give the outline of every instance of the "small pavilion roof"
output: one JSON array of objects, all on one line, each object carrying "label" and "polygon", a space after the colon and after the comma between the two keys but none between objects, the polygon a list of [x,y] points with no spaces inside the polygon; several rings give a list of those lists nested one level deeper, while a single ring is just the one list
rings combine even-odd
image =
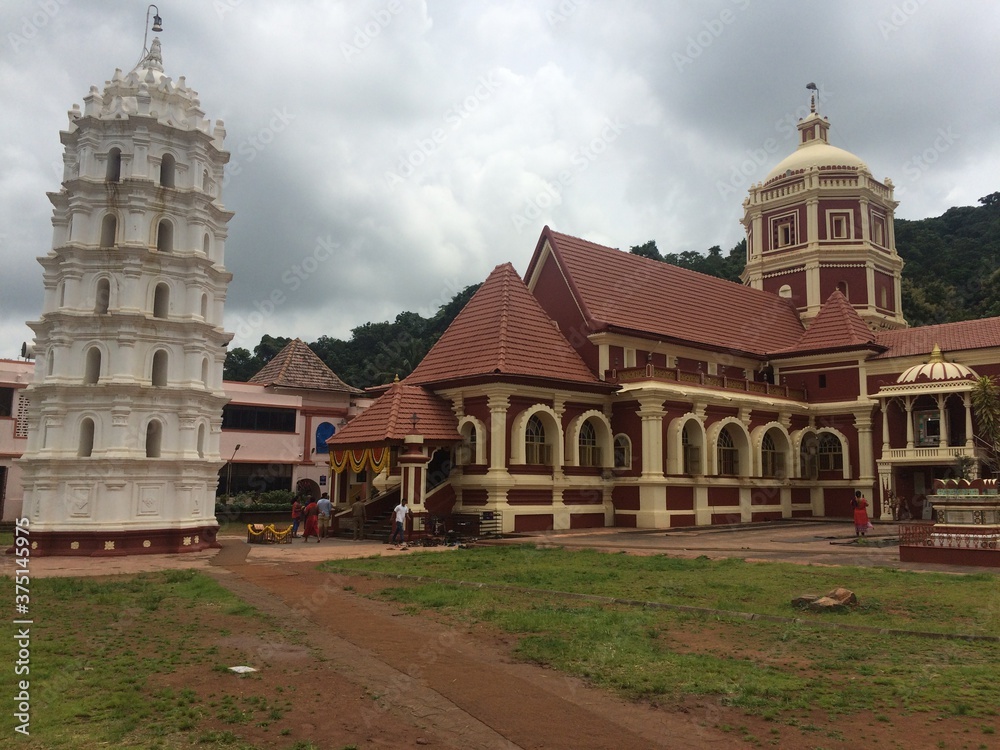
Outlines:
[{"label": "small pavilion roof", "polygon": [[362,390],[351,386],[342,381],[301,339],[297,338],[290,342],[248,381],[260,385],[302,389],[342,391],[354,394],[362,394]]},{"label": "small pavilion roof", "polygon": [[875,343],[876,337],[858,314],[842,292],[838,290],[834,290],[808,328],[796,344],[772,354],[792,355],[825,351],[838,351],[850,349],[883,349]]},{"label": "small pavilion roof", "polygon": [[[418,434],[424,437],[425,442],[448,442],[461,440],[457,418],[446,401],[425,388],[405,382],[396,381],[368,408],[327,441],[330,448],[342,448],[390,443],[401,443],[407,435]],[[418,418],[414,424],[413,415]]]}]

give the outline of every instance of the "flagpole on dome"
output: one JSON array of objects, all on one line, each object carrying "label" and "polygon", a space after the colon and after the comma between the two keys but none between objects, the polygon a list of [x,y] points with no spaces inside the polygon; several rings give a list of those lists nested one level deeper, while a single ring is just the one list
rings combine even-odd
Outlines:
[{"label": "flagpole on dome", "polygon": [[806,89],[812,91],[811,98],[810,107],[810,111],[815,114],[816,110],[816,95],[818,91],[818,86],[813,82],[811,82],[806,85]]}]

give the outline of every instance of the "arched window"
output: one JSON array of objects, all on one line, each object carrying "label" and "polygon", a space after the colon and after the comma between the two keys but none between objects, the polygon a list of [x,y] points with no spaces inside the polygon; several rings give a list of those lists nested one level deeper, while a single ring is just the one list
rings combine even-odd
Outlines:
[{"label": "arched window", "polygon": [[200,308],[200,313],[202,318],[207,321],[208,317],[208,295],[203,293],[201,297]]},{"label": "arched window", "polygon": [[792,296],[792,289],[790,285],[785,284],[780,287],[778,291],[778,294],[780,297],[790,299]]},{"label": "arched window", "polygon": [[154,289],[153,312],[153,316],[157,318],[167,318],[169,314],[169,286],[165,283],[158,283]]},{"label": "arched window", "polygon": [[173,248],[173,226],[168,220],[161,220],[158,225],[157,230],[157,250],[161,252],[172,252]]},{"label": "arched window", "polygon": [[116,147],[109,150],[106,168],[106,182],[119,182],[121,178],[121,150]]},{"label": "arched window", "polygon": [[467,422],[462,426],[461,431],[463,441],[456,453],[456,463],[459,465],[471,465],[477,463],[477,448],[478,432],[475,424],[471,422]]},{"label": "arched window", "polygon": [[201,379],[202,383],[206,388],[209,387],[209,361],[207,357],[202,359],[201,372]]},{"label": "arched window", "polygon": [[93,451],[95,426],[93,420],[89,418],[84,418],[81,423],[80,428],[77,457],[91,457]]},{"label": "arched window", "polygon": [[739,452],[727,427],[723,427],[719,434],[717,449],[718,476],[737,476],[739,471]]},{"label": "arched window", "polygon": [[175,178],[176,164],[175,159],[172,154],[166,153],[162,158],[160,166],[160,186],[171,188],[175,187]]},{"label": "arched window", "polygon": [[147,458],[156,458],[160,457],[161,453],[162,427],[160,422],[154,419],[147,426],[146,433],[145,450]]},{"label": "arched window", "polygon": [[336,428],[332,423],[324,421],[317,426],[315,438],[315,452],[318,454],[329,454],[329,447],[326,442],[336,433]]},{"label": "arched window", "polygon": [[589,419],[581,425],[579,436],[579,465],[583,467],[592,467],[601,465],[601,461],[600,450],[598,446],[596,433],[593,425]]},{"label": "arched window", "polygon": [[55,361],[55,347],[50,347],[46,354],[46,359],[47,375],[49,376],[53,375],[54,371]]},{"label": "arched window", "polygon": [[696,475],[701,473],[701,469],[699,445],[695,444],[691,439],[687,424],[682,429],[681,437],[682,453],[682,473],[686,475]]},{"label": "arched window", "polygon": [[117,217],[113,214],[107,214],[102,220],[100,244],[101,247],[109,248],[115,246],[117,227]]},{"label": "arched window", "polygon": [[99,380],[101,372],[102,359],[101,350],[95,346],[87,350],[85,357],[85,367],[83,384],[96,384]]},{"label": "arched window", "polygon": [[836,436],[831,433],[824,433],[819,437],[818,451],[819,471],[843,471],[843,459],[842,446],[840,441]]},{"label": "arched window", "polygon": [[208,170],[204,169],[202,175],[202,191],[205,193],[210,193],[211,185],[211,181]]},{"label": "arched window", "polygon": [[545,428],[537,415],[532,415],[529,419],[525,431],[525,464],[551,465],[551,453],[546,443]]},{"label": "arched window", "polygon": [[632,461],[630,438],[623,434],[615,436],[614,443],[614,467],[622,469],[630,469]]},{"label": "arched window", "polygon": [[762,476],[769,478],[784,478],[785,474],[784,453],[778,450],[770,432],[764,435],[762,442]]},{"label": "arched window", "polygon": [[151,385],[157,387],[162,387],[167,385],[168,379],[168,353],[164,350],[158,350],[153,354],[151,373]]},{"label": "arched window", "polygon": [[210,250],[211,246],[210,241],[210,237],[208,233],[205,233],[203,240],[203,252],[206,256],[210,255]]},{"label": "arched window", "polygon": [[205,425],[199,425],[197,437],[197,451],[199,458],[204,458],[205,446]]},{"label": "arched window", "polygon": [[109,312],[110,292],[110,281],[106,278],[101,278],[97,283],[95,299],[95,314],[105,314]]}]

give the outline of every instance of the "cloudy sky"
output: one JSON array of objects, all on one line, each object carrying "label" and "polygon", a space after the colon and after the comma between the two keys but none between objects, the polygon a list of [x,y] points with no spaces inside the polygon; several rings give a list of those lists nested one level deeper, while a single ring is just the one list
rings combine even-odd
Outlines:
[{"label": "cloudy sky", "polygon": [[[263,333],[314,340],[323,334],[346,339],[353,327],[410,310],[429,315],[466,285],[482,281],[494,266],[510,260],[522,274],[543,226],[623,249],[654,239],[663,252],[730,248],[743,237],[739,220],[745,189],[794,148],[794,123],[807,109],[808,82],[817,83],[834,144],[862,156],[877,178],[893,178],[902,218],[934,216],[1000,189],[1000,123],[997,100],[999,3],[932,0],[829,2],[726,0],[699,2],[639,0],[374,0],[370,1],[166,0],[160,4],[164,71],[197,90],[208,118],[225,120],[231,161],[222,200],[236,215],[231,222],[225,264],[234,275],[226,307],[226,329],[236,333],[235,345],[252,349]],[[6,105],[0,121],[0,357],[16,357],[41,306],[41,268],[35,259],[51,249],[51,208],[45,192],[58,190],[62,173],[59,137],[68,109],[119,69],[130,70],[141,56],[146,3],[73,0],[5,0],[0,8],[0,92]],[[285,302],[272,310],[262,303],[277,291]]]}]

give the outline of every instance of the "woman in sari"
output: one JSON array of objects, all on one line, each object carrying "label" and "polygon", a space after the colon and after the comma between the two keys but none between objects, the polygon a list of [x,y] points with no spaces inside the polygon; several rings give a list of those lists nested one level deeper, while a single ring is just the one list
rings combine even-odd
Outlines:
[{"label": "woman in sari", "polygon": [[871,526],[867,511],[868,504],[861,491],[855,491],[855,497],[852,501],[855,528],[857,537],[864,537]]}]

